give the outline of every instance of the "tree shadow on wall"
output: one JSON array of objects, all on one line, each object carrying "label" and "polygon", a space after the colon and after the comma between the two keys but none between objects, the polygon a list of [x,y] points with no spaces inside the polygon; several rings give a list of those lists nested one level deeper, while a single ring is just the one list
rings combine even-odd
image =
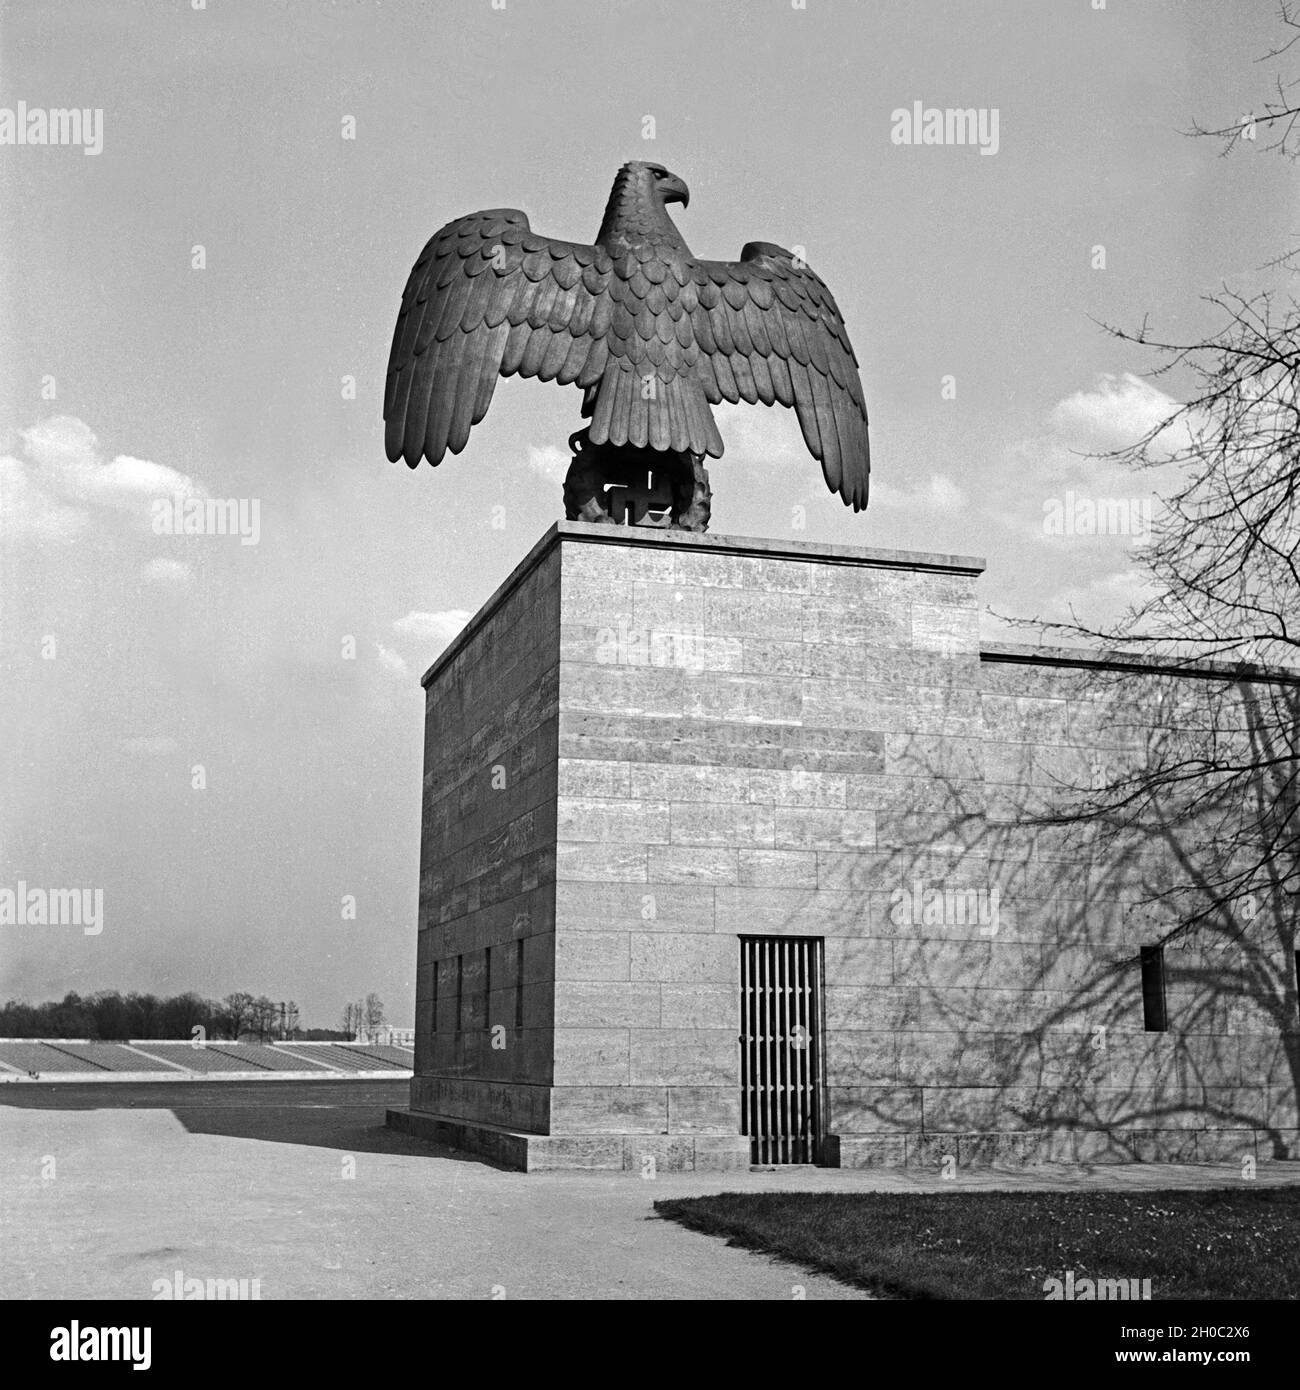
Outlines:
[{"label": "tree shadow on wall", "polygon": [[[868,1106],[871,1128],[896,1128],[915,1108],[914,1088],[925,1088],[923,1127],[928,1134],[1033,1133],[1025,1147],[1065,1159],[1154,1158],[1219,1161],[1255,1156],[1253,1132],[1265,1137],[1259,1157],[1297,1158],[1297,1096],[1300,1092],[1300,1006],[1297,999],[1295,912],[1300,876],[1297,830],[1297,733],[1300,729],[1300,687],[1294,681],[1214,680],[1091,669],[1035,668],[1038,694],[1019,666],[1014,694],[994,694],[982,789],[919,747],[928,802],[947,797],[946,812],[881,812],[870,931],[893,941],[897,1093]],[[1154,1016],[1164,1003],[1168,1031],[1148,1031],[1142,949],[1163,951],[1163,990],[1153,961],[1145,989]]]},{"label": "tree shadow on wall", "polygon": [[[956,1144],[966,1158],[1048,1158],[1061,1161],[1300,1159],[1300,1002],[1297,998],[1295,911],[1300,880],[1297,793],[1300,681],[1187,675],[1019,663],[1005,683],[997,663],[985,663],[978,723],[955,696],[970,674],[953,664],[935,732],[895,735],[888,774],[856,778],[855,805],[876,809],[876,845],[830,855],[831,879],[777,896],[753,928],[800,935],[817,919],[828,950],[826,1012],[829,1132],[859,1136],[934,1136],[935,1163]],[[1161,947],[1167,1031],[1148,1031],[1142,954]]]}]

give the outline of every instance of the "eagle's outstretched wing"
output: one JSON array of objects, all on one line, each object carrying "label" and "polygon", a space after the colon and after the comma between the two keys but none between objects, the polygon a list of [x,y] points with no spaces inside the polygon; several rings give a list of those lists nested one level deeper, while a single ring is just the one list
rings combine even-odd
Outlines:
[{"label": "eagle's outstretched wing", "polygon": [[742,250],[740,262],[697,261],[695,279],[699,302],[692,315],[694,337],[700,351],[697,366],[710,401],[779,403],[795,408],[807,447],[821,463],[828,486],[858,511],[867,505],[870,464],[866,408],[856,359],[835,300],[821,279],[789,251],[770,243],[748,243]]},{"label": "eagle's outstretched wing", "polygon": [[607,359],[605,339],[612,302],[606,290],[611,271],[609,255],[601,248],[534,235],[524,211],[494,208],[449,223],[430,239],[412,270],[404,292],[389,360],[385,393],[386,451],[390,460],[401,458],[414,468],[423,456],[438,465],[448,448],[455,455],[465,447],[471,427],[483,420],[499,376],[517,375],[584,387],[599,380]]}]

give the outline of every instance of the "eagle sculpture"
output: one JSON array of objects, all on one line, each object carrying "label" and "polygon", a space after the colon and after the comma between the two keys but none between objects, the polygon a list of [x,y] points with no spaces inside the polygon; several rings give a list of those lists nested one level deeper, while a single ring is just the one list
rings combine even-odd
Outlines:
[{"label": "eagle sculpture", "polygon": [[869,469],[867,414],[855,356],[837,305],[823,281],[793,252],[768,242],[748,242],[735,262],[696,259],[667,213],[668,203],[689,204],[687,185],[659,164],[633,160],[619,169],[594,245],[536,235],[520,209],[492,209],[452,220],[429,240],[408,278],[396,325],[385,384],[386,455],[416,468],[423,456],[436,466],[448,451],[459,453],[489,407],[498,377],[516,375],[581,387],[586,428],[571,437],[574,460],[564,489],[567,515],[597,521],[628,519],[703,530],[708,522],[709,492],[703,457],[720,458],[725,449],[709,406],[725,401],[794,407],[808,451],[820,461],[828,487],[858,512],[867,504]]}]

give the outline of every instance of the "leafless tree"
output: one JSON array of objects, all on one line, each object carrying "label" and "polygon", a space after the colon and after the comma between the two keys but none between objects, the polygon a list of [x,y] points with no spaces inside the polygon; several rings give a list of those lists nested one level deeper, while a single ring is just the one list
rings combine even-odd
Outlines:
[{"label": "leafless tree", "polygon": [[[1185,1029],[1223,1033],[1225,1015],[1247,1010],[1277,1038],[1278,1080],[1300,1095],[1300,1011],[1297,1004],[1296,915],[1300,900],[1300,344],[1300,309],[1289,287],[1247,299],[1227,289],[1207,300],[1220,316],[1219,330],[1196,342],[1168,342],[1149,331],[1107,330],[1119,341],[1158,355],[1153,375],[1182,374],[1184,403],[1132,445],[1104,456],[1139,473],[1156,470],[1175,479],[1149,545],[1138,557],[1143,595],[1116,624],[1100,627],[1077,621],[1034,624],[1050,635],[1109,650],[1114,663],[1092,677],[1093,695],[1115,709],[1110,728],[1127,723],[1135,736],[1084,784],[1060,787],[1035,820],[1092,839],[1099,860],[1118,876],[1139,877],[1153,942],[1182,948],[1179,983],[1204,1017],[1182,1019]],[[1279,131],[1273,147],[1295,159],[1298,83],[1278,83],[1279,98],[1263,117]],[[1300,40],[1300,20],[1284,5],[1281,20],[1293,33],[1275,58]],[[1141,710],[1126,710],[1137,680],[1143,691]],[[1107,984],[1099,976],[1094,1007],[1099,1009]],[[1141,654],[1142,677],[1127,653]],[[1290,275],[1290,256],[1275,265]]]},{"label": "leafless tree", "polygon": [[261,996],[254,1000],[250,1012],[250,1026],[257,1034],[259,1041],[264,1042],[276,1031],[279,1021],[279,1005],[266,996]]},{"label": "leafless tree", "polygon": [[354,1039],[363,1026],[364,1010],[362,1002],[356,1001],[345,1004],[342,1019],[342,1029],[347,1036]]},{"label": "leafless tree", "polygon": [[237,992],[229,995],[222,1001],[220,1018],[223,1028],[231,1039],[237,1041],[244,1030],[252,1020],[255,998],[246,992]]},{"label": "leafless tree", "polygon": [[1193,701],[1184,687],[1169,687],[1142,757],[1101,780],[1060,814],[1112,824],[1176,817],[1179,827],[1201,826],[1196,875],[1203,904],[1184,924],[1193,925],[1207,913],[1232,909],[1266,894],[1294,907],[1300,894],[1300,732],[1297,721],[1300,656],[1300,320],[1295,299],[1263,295],[1249,301],[1225,292],[1211,301],[1226,318],[1219,334],[1193,345],[1158,342],[1145,331],[1110,330],[1119,340],[1163,353],[1159,371],[1189,370],[1198,385],[1187,402],[1132,445],[1107,456],[1135,470],[1172,470],[1179,480],[1163,509],[1152,543],[1139,558],[1145,594],[1114,626],[1099,628],[1075,621],[1038,624],[1047,633],[1141,653],[1174,671],[1211,662],[1228,663],[1238,679],[1197,684],[1204,697]]},{"label": "leafless tree", "polygon": [[1300,78],[1289,74],[1286,60],[1300,41],[1300,14],[1292,3],[1284,3],[1279,6],[1279,20],[1282,32],[1276,44],[1259,59],[1261,66],[1272,69],[1268,78],[1268,93],[1257,110],[1238,114],[1235,120],[1209,127],[1195,120],[1189,133],[1221,140],[1225,155],[1242,146],[1243,142],[1255,143],[1259,149],[1278,153],[1292,161],[1300,157]]}]

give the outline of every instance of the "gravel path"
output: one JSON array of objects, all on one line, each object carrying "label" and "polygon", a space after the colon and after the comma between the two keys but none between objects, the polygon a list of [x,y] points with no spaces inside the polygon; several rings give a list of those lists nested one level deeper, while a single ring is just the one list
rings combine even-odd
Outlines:
[{"label": "gravel path", "polygon": [[[961,1173],[951,1182],[929,1173],[800,1169],[657,1177],[512,1173],[384,1130],[384,1108],[405,1101],[405,1083],[115,1085],[0,1087],[0,1180],[6,1193],[0,1297],[153,1297],[156,1279],[259,1279],[261,1298],[852,1299],[863,1293],[655,1218],[655,1198],[729,1190],[902,1190],[1079,1187],[1135,1188],[1231,1186],[1242,1181],[1239,1167],[1118,1166]],[[1260,1164],[1258,1183],[1300,1182],[1300,1164]]]}]

